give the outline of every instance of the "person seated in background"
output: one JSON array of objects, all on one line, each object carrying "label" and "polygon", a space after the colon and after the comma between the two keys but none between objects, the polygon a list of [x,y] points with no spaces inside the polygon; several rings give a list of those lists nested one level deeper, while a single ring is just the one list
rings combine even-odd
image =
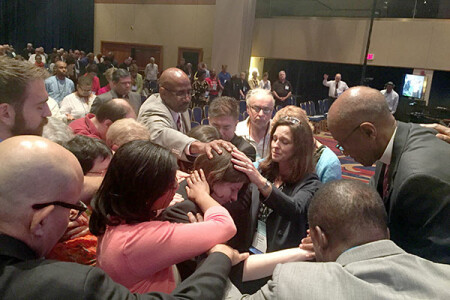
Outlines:
[{"label": "person seated in background", "polygon": [[[75,262],[88,265],[95,265],[96,261],[96,256],[97,238],[88,231],[90,210],[88,214],[85,212],[74,221],[69,221],[65,234],[45,258],[71,262]],[[61,145],[75,155],[82,168],[84,176],[104,176],[112,157],[112,152],[103,141],[93,138],[79,135]]]},{"label": "person seated in background", "polygon": [[206,71],[202,69],[197,72],[198,79],[193,82],[192,87],[192,105],[195,107],[202,107],[208,103],[209,99],[209,87],[208,82],[204,79],[206,79]]},{"label": "person seated in background", "polygon": [[98,110],[96,115],[89,113],[83,118],[78,119],[74,121],[69,125],[75,134],[83,135],[100,139],[105,140],[108,128],[117,120],[125,118],[136,118],[136,116],[133,109],[127,101],[123,99],[113,99],[102,104]]},{"label": "person seated in background", "polygon": [[130,141],[137,140],[150,140],[150,133],[146,127],[140,123],[139,124],[136,120],[129,118],[118,120],[111,125],[108,129],[106,136],[106,144],[114,151],[124,144]]},{"label": "person seated in background", "polygon": [[126,100],[131,106],[134,110],[136,115],[138,114],[141,104],[141,96],[137,93],[131,91],[131,86],[132,82],[130,73],[126,70],[122,69],[118,69],[113,72],[112,79],[112,85],[110,91],[96,97],[90,111],[91,113],[96,114],[100,106],[104,103],[112,99],[121,98]]},{"label": "person seated in background", "polygon": [[[49,260],[44,257],[61,237],[66,229],[69,218],[75,221],[85,208],[79,202],[83,181],[82,170],[75,156],[61,146],[41,137],[29,136],[19,136],[9,138],[0,144],[0,182],[5,183],[0,185],[0,298],[4,300],[27,299],[43,299],[50,300],[78,298],[101,299],[147,299],[151,300],[172,299],[203,299],[208,300],[223,299],[226,279],[232,263],[237,263],[246,257],[224,245],[218,245],[213,248],[210,255],[202,266],[189,278],[178,286],[171,295],[159,293],[152,293],[145,295],[133,295],[125,287],[116,283],[99,268],[79,264]],[[70,215],[70,209],[78,210],[76,214]]]},{"label": "person seated in background", "polygon": [[214,126],[220,133],[220,138],[233,144],[248,157],[254,162],[256,158],[256,149],[242,137],[235,134],[236,128],[239,121],[239,107],[237,101],[230,97],[224,96],[218,98],[209,106],[208,113],[208,118],[210,125]]},{"label": "person seated in background", "polygon": [[247,95],[246,103],[248,116],[246,119],[238,123],[235,130],[236,135],[241,136],[256,149],[256,160],[264,158],[268,155],[269,151],[270,130],[272,113],[275,105],[275,101],[271,92],[267,90],[259,89],[259,88],[250,91]]},{"label": "person seated in background", "polygon": [[49,96],[56,100],[59,104],[67,95],[72,94],[75,89],[74,84],[72,80],[66,77],[67,73],[67,64],[62,61],[57,61],[55,64],[55,75],[50,77],[45,80],[45,87]]},{"label": "person seated in background", "polygon": [[39,67],[44,68],[45,66],[43,62],[42,61],[42,56],[38,54],[38,56],[37,54],[35,58],[35,62],[34,64]]},{"label": "person seated in background", "polygon": [[98,69],[98,68],[96,64],[89,64],[86,68],[86,73],[82,76],[90,76],[92,79],[92,87],[91,89],[94,95],[98,95],[98,93],[100,89],[100,83],[98,75],[97,77]]},{"label": "person seated in background", "polygon": [[158,221],[156,216],[171,202],[178,187],[176,176],[176,159],[168,150],[149,141],[132,141],[120,147],[114,155],[103,182],[93,202],[93,211],[90,221],[90,231],[99,237],[97,252],[97,265],[113,278],[113,280],[124,285],[133,292],[143,293],[151,291],[171,292],[176,286],[173,265],[203,253],[218,243],[227,241],[235,235],[236,229],[232,219],[227,210],[209,196],[209,187],[202,171],[196,172],[187,180],[188,184],[187,192],[190,199],[200,206],[205,215],[205,222],[188,224],[176,224]]},{"label": "person seated in background", "polygon": [[66,115],[68,121],[70,122],[76,119],[82,118],[86,116],[89,112],[91,108],[93,102],[95,98],[95,95],[91,93],[92,87],[92,76],[83,76],[78,79],[76,90],[75,92],[65,97],[62,101],[60,105],[60,112]]},{"label": "person seated in background", "polygon": [[[325,183],[329,181],[340,179],[342,178],[342,171],[341,164],[338,158],[334,152],[314,138],[314,159],[315,171],[319,178],[322,183]],[[282,118],[287,116],[292,117],[299,119],[304,119],[308,120],[306,113],[303,109],[295,106],[290,105],[283,108],[277,112],[272,121],[275,122]],[[312,130],[314,126],[308,121],[309,124]]]},{"label": "person seated in background", "polygon": [[138,73],[138,67],[136,64],[132,64],[129,69],[132,81],[131,86],[131,91],[134,92],[138,93],[140,95],[142,94],[143,88],[143,80],[142,75]]},{"label": "person seated in background", "polygon": [[281,300],[296,299],[449,299],[448,279],[450,278],[450,266],[431,262],[406,252],[389,239],[390,234],[387,225],[387,217],[383,202],[375,189],[364,183],[354,180],[339,180],[324,184],[311,201],[308,214],[312,242],[318,263],[298,262],[277,265],[271,280],[255,294],[237,297],[245,300],[262,299],[277,299]]},{"label": "person seated in background", "polygon": [[100,95],[109,92],[111,89],[112,82],[112,78],[113,72],[117,69],[115,68],[110,68],[106,70],[104,74],[103,74],[106,79],[108,83],[108,84],[101,88],[99,90],[97,94],[98,95]]}]

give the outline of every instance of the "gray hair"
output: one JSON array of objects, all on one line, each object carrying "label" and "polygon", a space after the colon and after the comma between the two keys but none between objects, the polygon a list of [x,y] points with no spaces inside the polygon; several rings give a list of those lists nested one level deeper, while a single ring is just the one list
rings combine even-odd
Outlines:
[{"label": "gray hair", "polygon": [[112,81],[116,83],[118,83],[121,78],[129,77],[131,76],[129,72],[127,70],[119,68],[114,71],[112,75]]},{"label": "gray hair", "polygon": [[61,144],[65,143],[72,139],[75,135],[74,134],[68,125],[61,120],[54,117],[48,117],[48,123],[44,126],[43,131],[42,137],[46,138],[56,143]]},{"label": "gray hair", "polygon": [[272,101],[273,99],[273,103],[275,106],[275,100],[273,96],[271,91],[260,88],[256,88],[256,89],[251,90],[247,93],[246,98],[246,103],[249,107],[251,98],[258,96],[262,97],[266,96],[271,97]]}]

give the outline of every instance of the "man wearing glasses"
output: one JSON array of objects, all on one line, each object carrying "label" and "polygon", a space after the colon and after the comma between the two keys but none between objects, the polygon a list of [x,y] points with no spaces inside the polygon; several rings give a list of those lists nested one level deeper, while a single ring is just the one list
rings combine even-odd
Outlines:
[{"label": "man wearing glasses", "polygon": [[231,151],[233,144],[220,140],[207,143],[203,143],[187,136],[186,133],[190,131],[191,127],[189,114],[187,110],[191,102],[192,92],[191,84],[187,75],[181,70],[177,68],[169,68],[163,72],[160,78],[160,93],[151,95],[144,103],[141,108],[138,117],[138,121],[146,126],[150,132],[150,140],[155,143],[172,151],[180,160],[189,161],[189,157],[205,153],[212,157],[211,151],[214,149],[217,153],[221,153],[219,146],[220,145]]},{"label": "man wearing glasses", "polygon": [[239,122],[236,127],[236,135],[244,137],[247,141],[255,147],[257,153],[256,156],[256,161],[261,158],[264,158],[269,152],[270,128],[272,114],[274,107],[275,101],[270,91],[258,88],[249,91],[246,98],[247,108],[247,112],[249,116],[246,120]]},{"label": "man wearing glasses", "polygon": [[389,219],[389,226],[392,240],[408,252],[436,262],[450,263],[450,194],[450,148],[446,143],[435,136],[436,132],[431,129],[424,128],[417,124],[397,122],[391,113],[383,95],[379,91],[366,87],[356,87],[346,90],[331,106],[328,116],[328,126],[333,136],[338,142],[337,147],[363,165],[370,166],[376,162],[375,174],[370,183],[377,189],[385,204]]},{"label": "man wearing glasses", "polygon": [[75,221],[86,208],[79,200],[83,183],[83,175],[82,170],[75,156],[61,146],[43,138],[34,136],[20,136],[9,138],[0,144],[0,228],[0,299],[11,299],[161,299],[222,299],[226,283],[226,279],[232,263],[237,263],[245,257],[225,245],[217,245],[210,251],[223,253],[212,253],[195,273],[178,286],[171,295],[156,293],[141,295],[133,295],[124,287],[116,283],[99,268],[73,263],[47,260],[43,257],[50,251],[61,237],[66,229],[69,220]]}]

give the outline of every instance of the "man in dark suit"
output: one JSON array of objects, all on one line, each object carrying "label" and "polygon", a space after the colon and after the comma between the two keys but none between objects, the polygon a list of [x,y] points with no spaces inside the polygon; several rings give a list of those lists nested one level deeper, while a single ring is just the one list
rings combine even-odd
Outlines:
[{"label": "man in dark suit", "polygon": [[328,126],[333,136],[339,143],[341,150],[365,166],[370,166],[377,161],[375,174],[371,181],[382,197],[388,214],[392,240],[408,252],[436,262],[450,263],[450,162],[449,158],[450,148],[445,142],[435,137],[436,132],[416,124],[397,122],[390,112],[383,95],[379,91],[366,87],[353,87],[344,92],[331,107],[328,116]]},{"label": "man in dark suit", "polygon": [[19,136],[10,138],[0,143],[0,183],[0,258],[0,299],[176,299],[222,299],[226,283],[226,279],[232,263],[237,263],[247,256],[238,254],[235,250],[223,245],[217,245],[212,249],[212,253],[201,267],[190,277],[176,288],[171,295],[160,293],[151,293],[143,295],[133,295],[124,287],[116,283],[99,268],[79,264],[47,260],[43,258],[53,247],[65,232],[69,220],[74,221],[87,207],[79,201],[83,182],[83,173],[75,156],[59,145],[43,138],[32,136]]},{"label": "man in dark suit", "polygon": [[242,152],[248,156],[253,161],[255,161],[256,155],[256,149],[242,137],[235,134],[236,126],[239,121],[239,107],[237,101],[230,97],[222,96],[223,97],[216,98],[213,103],[209,106],[208,115],[209,124],[215,127],[219,132],[223,140],[231,142],[234,145]]},{"label": "man in dark suit", "polygon": [[221,145],[230,151],[233,147],[231,143],[220,140],[204,143],[189,137],[185,134],[190,131],[191,127],[189,114],[187,110],[191,102],[192,90],[190,81],[186,74],[181,70],[177,68],[169,68],[162,73],[160,79],[160,93],[153,94],[144,102],[138,116],[138,121],[146,126],[149,130],[151,135],[150,140],[155,143],[173,152],[177,158],[186,161],[190,161],[188,157],[206,153],[211,158],[213,149],[220,154],[221,152],[219,145]]},{"label": "man in dark suit", "polygon": [[126,70],[122,69],[118,69],[113,72],[112,79],[112,89],[108,92],[100,95],[96,97],[92,105],[90,113],[96,114],[99,108],[103,103],[112,99],[119,98],[126,99],[133,108],[137,116],[141,105],[141,96],[137,93],[131,91],[131,87],[132,83],[130,73]]}]

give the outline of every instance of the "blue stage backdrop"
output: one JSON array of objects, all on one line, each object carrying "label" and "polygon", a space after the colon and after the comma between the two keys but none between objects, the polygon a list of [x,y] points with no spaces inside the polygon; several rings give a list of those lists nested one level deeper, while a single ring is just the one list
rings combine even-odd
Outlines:
[{"label": "blue stage backdrop", "polygon": [[80,49],[88,52],[93,50],[94,22],[94,0],[48,0],[44,1],[38,0],[0,0],[0,44],[12,44],[15,48],[17,53],[21,53],[27,42],[32,42],[34,47],[44,46],[46,52],[50,52],[53,47],[68,49]]}]

